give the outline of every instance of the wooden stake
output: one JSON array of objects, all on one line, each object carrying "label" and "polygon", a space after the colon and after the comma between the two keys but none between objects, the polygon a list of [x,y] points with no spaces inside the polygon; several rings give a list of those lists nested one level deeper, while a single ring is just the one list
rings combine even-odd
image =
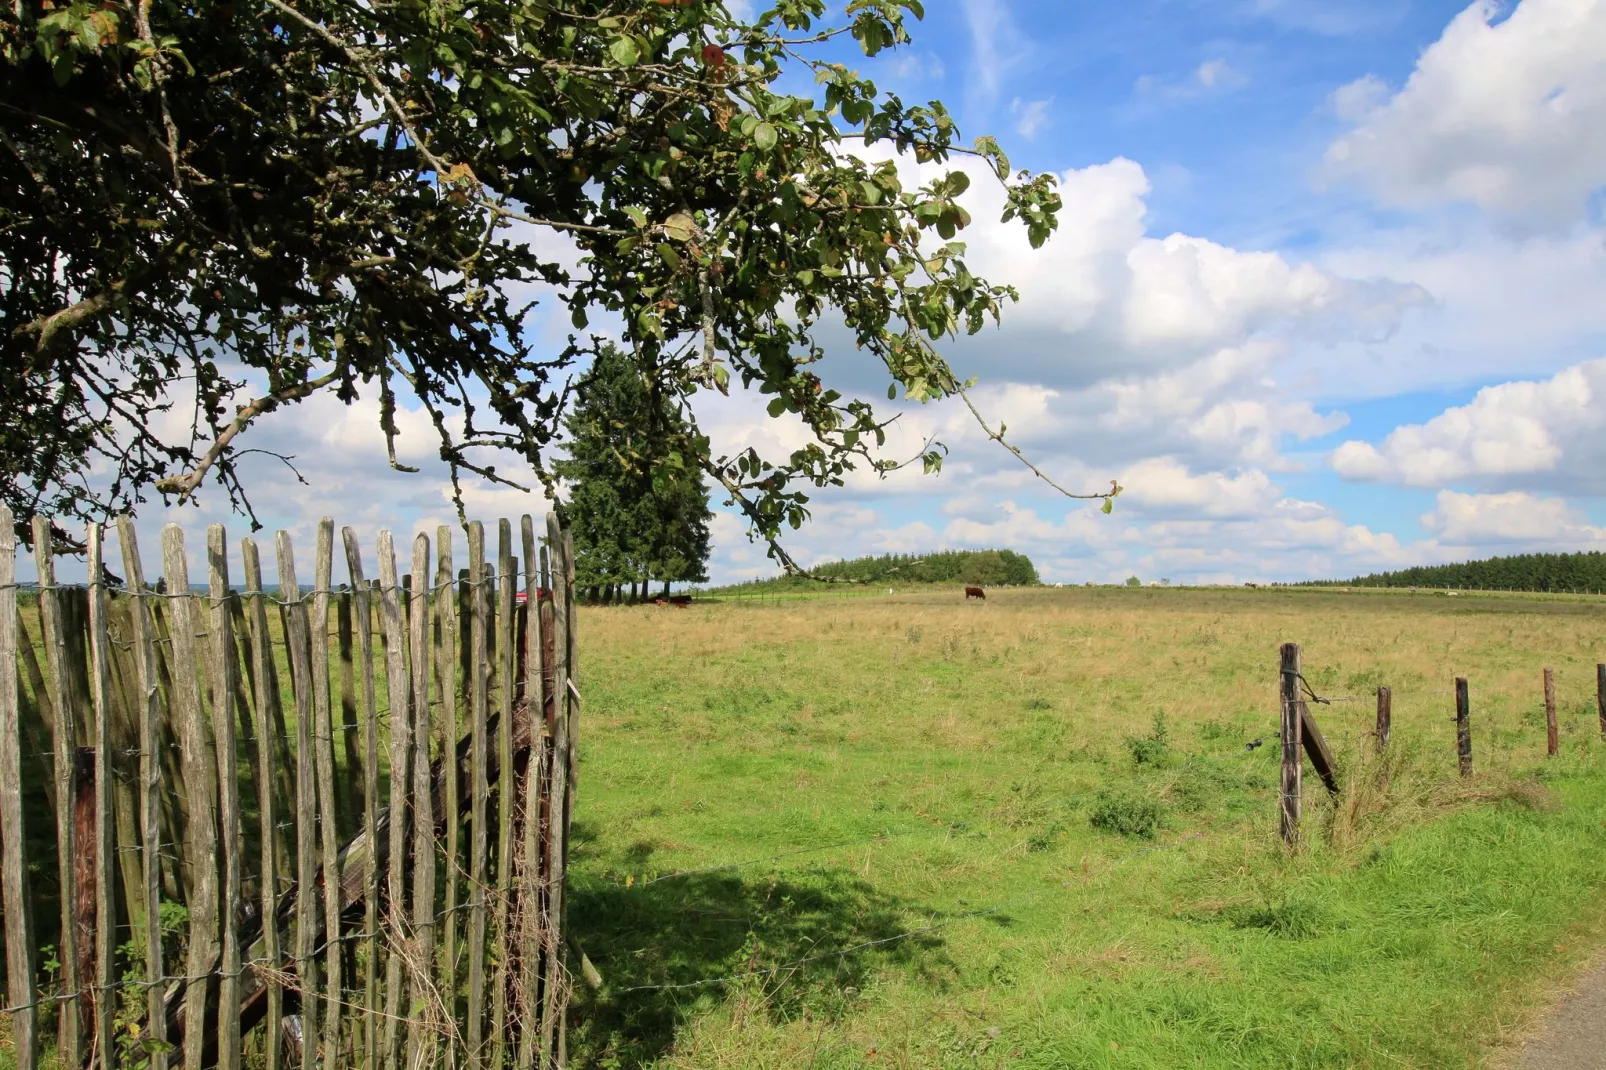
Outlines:
[{"label": "wooden stake", "polygon": [[1459,677],[1455,679],[1456,701],[1456,709],[1457,743],[1460,775],[1464,777],[1471,776],[1473,771],[1472,742],[1470,723],[1470,705],[1469,690],[1467,678]]},{"label": "wooden stake", "polygon": [[17,1070],[36,1070],[38,1059],[38,1015],[34,986],[34,943],[21,786],[20,687],[18,677],[18,614],[15,564],[16,542],[13,513],[0,503],[0,892],[3,896],[7,973],[7,1001],[17,1008],[11,1014],[12,1048]]},{"label": "wooden stake", "polygon": [[[249,623],[252,634],[252,651],[256,666],[254,674],[258,769],[256,773],[260,832],[260,918],[274,918],[277,910],[280,878],[278,866],[275,762],[278,751],[273,736],[277,729],[272,712],[277,706],[278,676],[271,651],[270,638],[258,548],[254,539],[242,539],[242,556],[250,605]],[[266,1070],[280,1070],[282,1062],[282,987],[276,970],[266,974],[265,1010],[263,1051]],[[277,923],[262,925],[262,958],[271,963],[282,962]]]},{"label": "wooden stake", "polygon": [[364,577],[359,544],[354,529],[348,526],[342,530],[352,596],[353,616],[356,624],[357,662],[363,730],[363,836],[368,847],[364,861],[365,947],[363,1062],[364,1070],[378,1070],[379,1048],[379,882],[377,839],[378,779],[379,753],[372,634],[373,615],[370,605],[370,589]]},{"label": "wooden stake", "polygon": [[1301,654],[1298,644],[1288,643],[1281,646],[1280,687],[1281,715],[1281,741],[1280,822],[1282,838],[1290,847],[1298,843],[1302,804],[1302,721],[1299,711],[1300,702]]},{"label": "wooden stake", "polygon": [[299,982],[302,1034],[301,1067],[314,1067],[318,1061],[318,980],[316,923],[318,908],[315,887],[317,869],[314,851],[318,814],[313,732],[314,721],[307,613],[295,569],[293,545],[288,531],[276,532],[280,595],[284,606],[285,638],[291,672],[296,713],[295,810],[296,841],[295,962]]},{"label": "wooden stake", "polygon": [[470,561],[469,589],[472,612],[470,678],[472,693],[470,708],[472,741],[471,764],[472,777],[468,947],[468,1017],[466,1033],[469,1070],[482,1070],[485,1064],[483,1047],[484,977],[486,914],[485,892],[487,855],[489,848],[486,808],[488,789],[487,773],[488,659],[488,627],[489,579],[485,562],[483,526],[477,521],[469,523],[468,534]]},{"label": "wooden stake", "polygon": [[1606,663],[1598,663],[1597,668],[1597,708],[1602,738],[1606,741]]},{"label": "wooden stake", "polygon": [[82,979],[79,975],[77,896],[70,891],[75,887],[73,867],[76,855],[72,801],[75,797],[76,703],[66,657],[66,645],[61,600],[55,587],[53,542],[49,519],[36,516],[33,521],[34,551],[39,587],[39,610],[46,663],[55,686],[53,743],[59,888],[60,924],[57,949],[60,991],[74,995],[61,1001],[59,1008],[58,1054],[64,1066],[73,1070],[81,1065]]},{"label": "wooden stake", "polygon": [[[163,975],[163,957],[159,907],[161,888],[160,843],[161,815],[161,757],[159,751],[161,716],[158,667],[154,648],[152,615],[132,518],[125,516],[117,520],[126,583],[132,596],[130,609],[139,700],[138,707],[140,770],[139,808],[142,844],[143,892],[142,912],[145,918],[145,977],[152,980]],[[149,1070],[167,1070],[165,986],[153,984],[147,988],[145,1035],[150,1041]]]},{"label": "wooden stake", "polygon": [[531,743],[527,761],[524,793],[522,875],[519,885],[520,949],[518,1070],[533,1070],[540,1027],[539,991],[543,940],[540,884],[541,798],[544,791],[545,747],[542,725],[543,646],[539,575],[536,570],[536,539],[531,515],[521,516],[525,595],[525,700],[531,725]]},{"label": "wooden stake", "polygon": [[[453,561],[452,527],[440,524],[436,537],[439,562],[436,606],[440,621],[439,647],[436,652],[439,689],[442,699],[442,739],[444,795],[443,875],[445,879],[439,991],[450,1017],[456,1018],[458,1002],[457,964],[459,919],[458,913],[460,821],[457,749],[459,738],[459,698],[458,689],[460,602]],[[446,1070],[457,1070],[457,1045],[449,1039],[445,1054]]]},{"label": "wooden stake", "polygon": [[95,887],[95,1047],[101,1054],[101,1070],[112,1070],[115,1058],[113,1022],[115,999],[111,989],[117,931],[113,879],[116,850],[116,819],[113,789],[113,766],[111,684],[112,650],[108,625],[108,596],[104,580],[102,525],[91,523],[88,532],[90,682],[95,721],[95,797],[94,834],[98,872]]},{"label": "wooden stake", "polygon": [[218,929],[218,902],[219,894],[215,749],[211,747],[201,699],[195,641],[198,625],[190,584],[182,527],[168,523],[162,533],[172,655],[172,706],[179,725],[180,756],[185,794],[185,861],[188,871],[188,951],[186,964],[184,1054],[185,1070],[204,1070],[208,1031],[205,1025],[211,985],[207,979],[214,969],[219,952]]},{"label": "wooden stake", "polygon": [[[421,1029],[420,1014],[433,992],[433,968],[435,948],[435,823],[433,809],[429,680],[429,575],[430,543],[427,535],[417,534],[413,545],[410,602],[408,615],[414,752],[413,766],[414,836],[413,857],[413,925],[417,940],[417,973],[412,980],[413,993],[408,1040],[408,1070],[423,1070],[433,1059],[434,1035]],[[450,748],[442,747],[442,754],[454,757]]]},{"label": "wooden stake", "polygon": [[1378,687],[1376,695],[1377,710],[1376,719],[1376,737],[1377,749],[1380,754],[1386,750],[1389,739],[1391,727],[1391,706],[1392,696],[1390,687]]},{"label": "wooden stake", "polygon": [[385,926],[392,945],[386,968],[385,1015],[382,1045],[385,1067],[392,1068],[398,1066],[403,985],[401,973],[408,950],[405,876],[409,805],[410,764],[412,756],[410,685],[407,669],[407,641],[392,536],[388,530],[380,530],[377,542],[380,605],[385,637],[386,678],[389,707],[390,755],[389,856]]},{"label": "wooden stake", "polygon": [[515,681],[514,609],[517,574],[514,562],[511,525],[505,517],[498,522],[498,570],[497,611],[495,619],[498,690],[498,716],[497,749],[499,767],[497,861],[497,893],[494,915],[496,966],[492,984],[492,1021],[490,1066],[504,1067],[506,1047],[509,949],[511,945],[509,909],[513,885],[513,812],[517,786],[512,771],[512,718]]},{"label": "wooden stake", "polygon": [[314,750],[321,845],[321,868],[324,875],[325,982],[324,1035],[323,1044],[326,1061],[335,1062],[341,1056],[341,1012],[344,986],[340,920],[339,881],[333,877],[338,873],[339,836],[336,796],[331,682],[329,668],[329,615],[332,581],[333,521],[327,515],[318,521],[315,548],[314,587],[310,601],[309,640],[314,709]]},{"label": "wooden stake", "polygon": [[222,951],[218,1004],[217,1070],[239,1070],[241,1041],[240,1004],[241,951],[238,931],[242,893],[242,835],[237,769],[235,690],[236,653],[230,605],[226,533],[222,524],[209,525],[207,539],[208,549],[211,653],[215,684],[212,720],[219,785],[219,815],[224,876],[221,891]]},{"label": "wooden stake", "polygon": [[1545,667],[1543,675],[1544,701],[1547,731],[1547,756],[1556,757],[1559,752],[1559,738],[1553,669]]}]

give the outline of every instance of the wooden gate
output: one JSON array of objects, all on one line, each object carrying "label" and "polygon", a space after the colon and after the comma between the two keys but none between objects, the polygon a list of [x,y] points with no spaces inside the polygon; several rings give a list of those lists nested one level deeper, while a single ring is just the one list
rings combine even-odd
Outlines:
[{"label": "wooden gate", "polygon": [[205,533],[205,594],[192,586],[184,534],[176,524],[162,530],[161,579],[152,583],[128,520],[117,523],[115,560],[99,525],[88,528],[89,584],[56,583],[50,523],[33,524],[37,583],[17,584],[13,514],[0,506],[0,860],[10,1038],[19,1070],[58,1060],[61,1067],[362,1067],[368,1070],[489,1070],[563,1066],[569,982],[562,931],[565,858],[574,799],[577,726],[572,543],[549,515],[542,540],[526,514],[517,559],[510,521],[498,521],[495,561],[488,561],[483,525],[467,525],[467,569],[454,568],[453,528],[416,536],[405,575],[385,530],[367,560],[351,528],[342,530],[346,583],[335,585],[334,523],[319,521],[307,588],[288,532],[276,534],[277,589],[263,587],[259,546],[248,537],[238,545],[244,585],[231,585],[229,544],[220,524]]}]

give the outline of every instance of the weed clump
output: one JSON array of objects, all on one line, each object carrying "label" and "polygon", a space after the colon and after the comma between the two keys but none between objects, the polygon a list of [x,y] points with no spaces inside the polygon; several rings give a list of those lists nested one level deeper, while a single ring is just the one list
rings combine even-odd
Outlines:
[{"label": "weed clump", "polygon": [[1161,765],[1169,753],[1168,733],[1163,712],[1157,712],[1154,717],[1150,734],[1143,736],[1129,736],[1125,738],[1125,743],[1136,765]]},{"label": "weed clump", "polygon": [[1164,813],[1162,805],[1156,800],[1137,795],[1117,792],[1101,792],[1090,814],[1090,825],[1095,829],[1133,838],[1151,839],[1155,837]]}]

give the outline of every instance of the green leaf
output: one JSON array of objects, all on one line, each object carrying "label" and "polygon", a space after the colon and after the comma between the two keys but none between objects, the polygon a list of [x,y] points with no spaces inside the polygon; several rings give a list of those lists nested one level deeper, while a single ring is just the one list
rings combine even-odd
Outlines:
[{"label": "green leaf", "polygon": [[1111,514],[1113,511],[1113,499],[1106,498],[1103,503],[1101,511],[1107,515]]},{"label": "green leaf", "polygon": [[664,232],[671,240],[682,242],[690,241],[697,229],[695,221],[692,216],[684,212],[679,212],[668,218],[663,225]]},{"label": "green leaf", "polygon": [[668,243],[661,243],[656,247],[659,254],[672,271],[678,272],[681,264],[680,254]]},{"label": "green leaf", "polygon": [[611,56],[620,66],[629,67],[635,66],[639,59],[639,50],[635,40],[627,36],[621,36],[612,43],[609,50]]},{"label": "green leaf", "polygon": [[767,408],[768,413],[772,418],[780,416],[788,408],[785,399],[777,397],[771,400]]},{"label": "green leaf", "polygon": [[887,398],[890,400],[895,400],[896,396],[896,390],[897,384],[895,383],[889,384],[887,391]]},{"label": "green leaf", "polygon": [[773,149],[777,143],[778,137],[776,129],[773,125],[767,122],[761,122],[754,128],[753,135],[756,146],[760,149],[766,151]]}]

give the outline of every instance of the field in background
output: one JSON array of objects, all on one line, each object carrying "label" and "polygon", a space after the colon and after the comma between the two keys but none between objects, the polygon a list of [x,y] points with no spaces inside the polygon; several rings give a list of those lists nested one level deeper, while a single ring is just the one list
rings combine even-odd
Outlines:
[{"label": "field in background", "polygon": [[[605,981],[578,999],[580,1055],[600,1066],[1229,1066],[1476,1066],[1523,1025],[1538,1000],[1600,941],[1606,909],[1606,759],[1594,707],[1594,663],[1606,659],[1606,607],[1598,599],[1336,593],[1330,590],[993,590],[986,604],[963,604],[959,590],[583,611],[580,618],[583,755],[571,894],[573,931]],[[1320,695],[1358,700],[1313,708],[1350,782],[1337,808],[1307,771],[1306,849],[1289,858],[1276,842],[1276,645],[1301,642],[1306,676]],[[1453,676],[1471,677],[1476,778],[1455,778]],[[1385,793],[1368,750],[1376,685],[1394,688],[1394,741]],[[1563,756],[1545,759],[1541,670],[1557,670]]]}]

